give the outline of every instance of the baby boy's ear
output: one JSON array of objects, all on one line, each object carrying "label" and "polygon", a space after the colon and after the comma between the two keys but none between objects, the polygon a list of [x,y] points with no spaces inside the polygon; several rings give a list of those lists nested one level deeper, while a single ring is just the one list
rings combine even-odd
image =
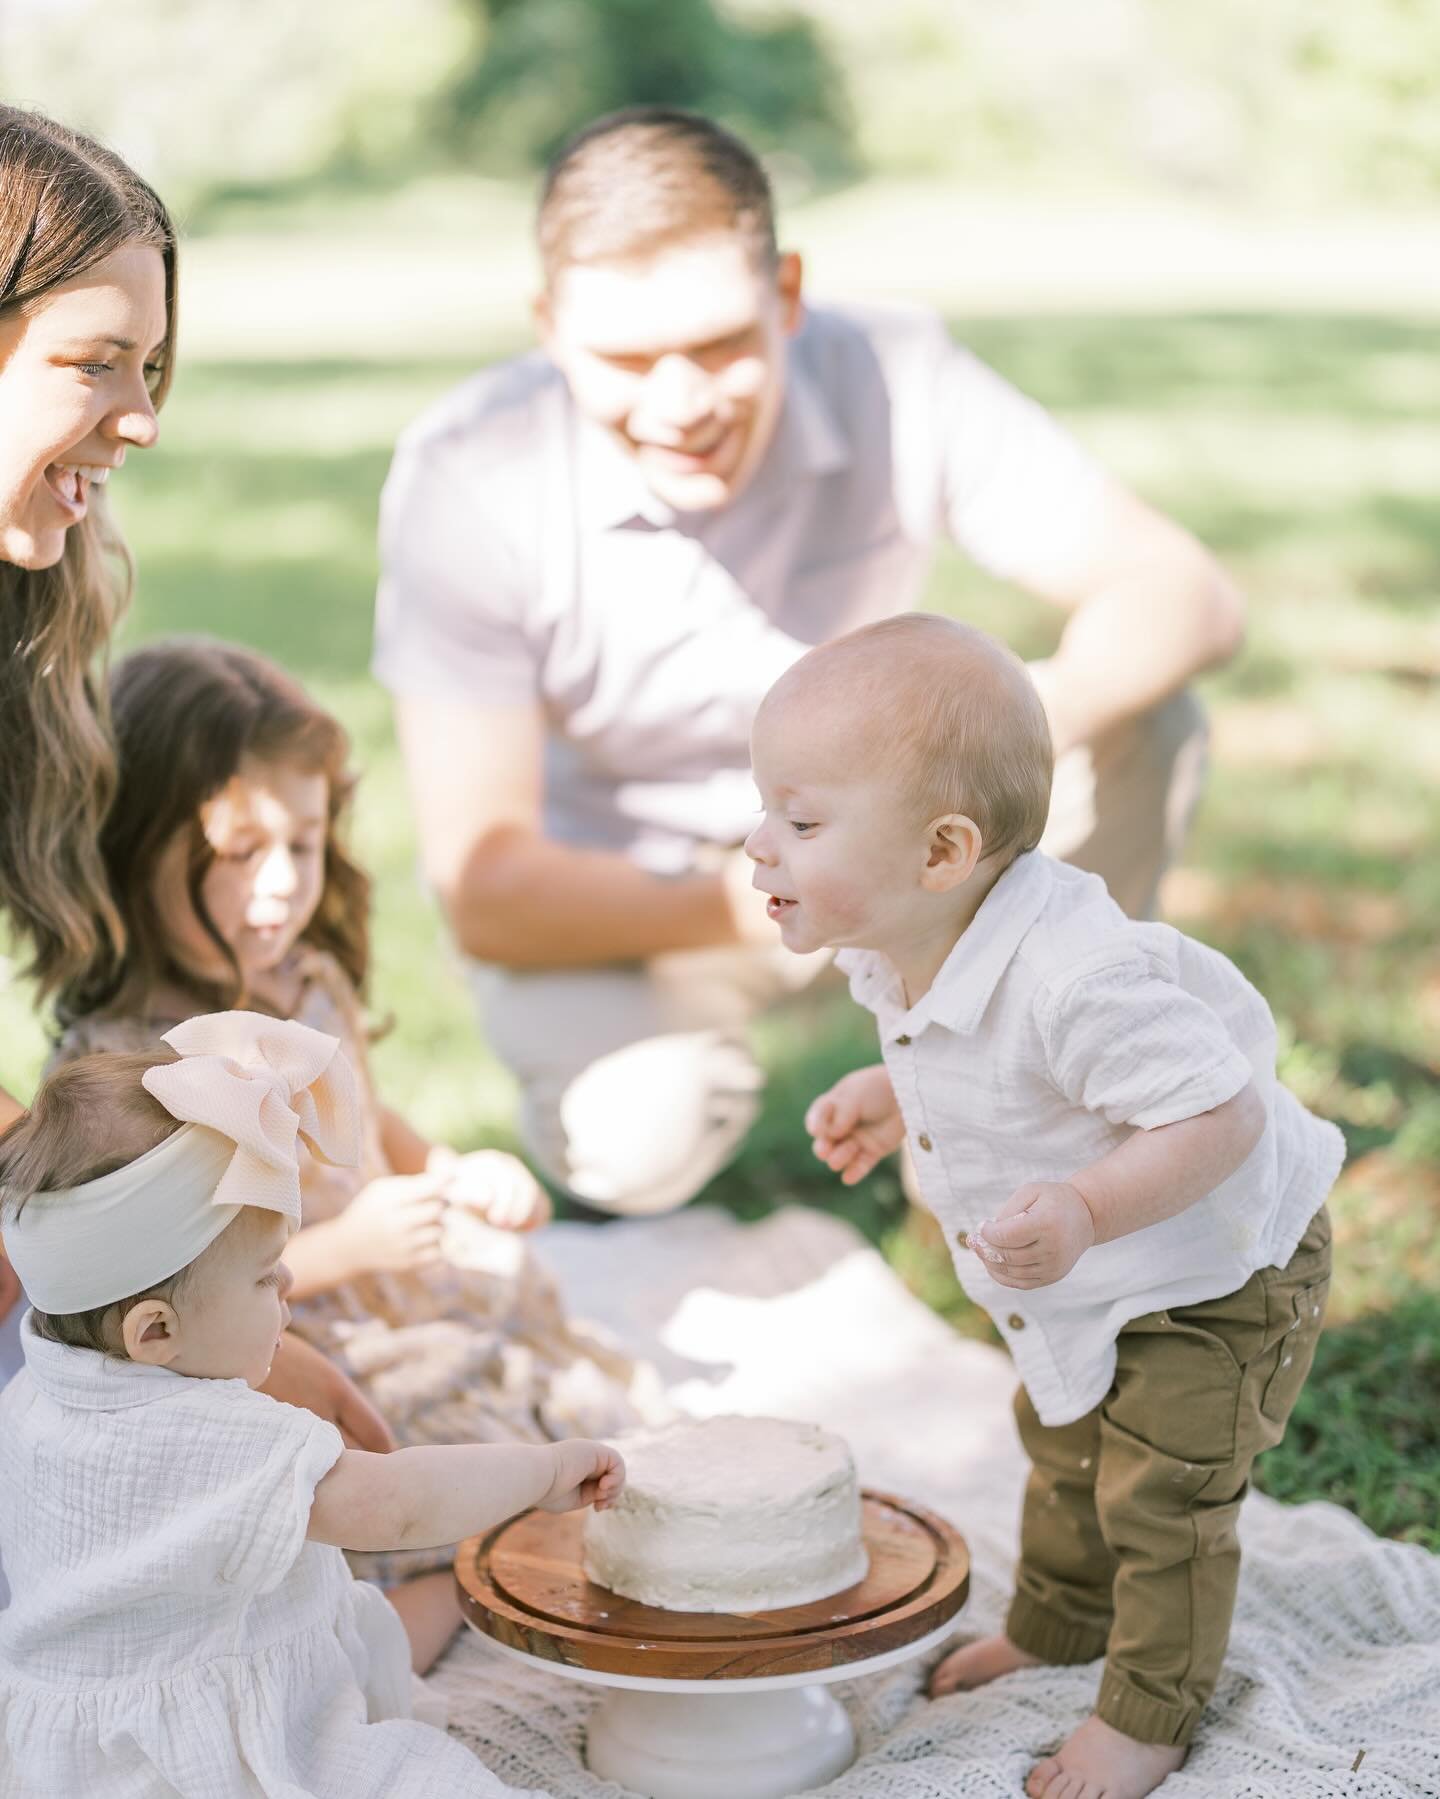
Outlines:
[{"label": "baby boy's ear", "polygon": [[126,1355],[131,1361],[158,1366],[168,1365],[178,1352],[178,1316],[168,1302],[158,1298],[148,1298],[140,1301],[130,1307],[122,1321],[121,1335]]},{"label": "baby boy's ear", "polygon": [[951,891],[968,879],[981,859],[983,846],[980,830],[973,820],[962,814],[949,814],[933,820],[927,828],[928,853],[920,884],[928,891],[939,893]]}]

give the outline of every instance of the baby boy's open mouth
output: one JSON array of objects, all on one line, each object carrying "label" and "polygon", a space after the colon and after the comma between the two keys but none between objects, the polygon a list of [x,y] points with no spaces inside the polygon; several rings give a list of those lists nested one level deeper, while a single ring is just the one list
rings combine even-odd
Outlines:
[{"label": "baby boy's open mouth", "polygon": [[787,915],[799,902],[771,894],[767,901],[767,916],[773,920],[778,921]]}]

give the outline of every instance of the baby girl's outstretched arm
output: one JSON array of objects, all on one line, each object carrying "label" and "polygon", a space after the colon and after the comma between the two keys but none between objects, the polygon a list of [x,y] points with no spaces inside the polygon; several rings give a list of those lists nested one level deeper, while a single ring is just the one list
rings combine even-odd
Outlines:
[{"label": "baby girl's outstretched arm", "polygon": [[1180,1214],[1215,1188],[1243,1163],[1263,1134],[1266,1121],[1265,1105],[1251,1082],[1230,1099],[1197,1116],[1149,1129],[1136,1129],[1126,1141],[1064,1182],[1026,1182],[1006,1201],[995,1217],[970,1234],[969,1243],[999,1284],[1022,1289],[1050,1284],[1066,1275],[1086,1249]]},{"label": "baby girl's outstretched arm", "polygon": [[416,1446],[381,1455],[346,1450],[316,1488],[307,1536],[313,1540],[352,1550],[383,1550],[439,1547],[484,1530],[532,1506],[560,1513],[592,1504],[606,1510],[623,1489],[625,1473],[622,1457],[606,1444],[579,1438],[543,1445]]}]

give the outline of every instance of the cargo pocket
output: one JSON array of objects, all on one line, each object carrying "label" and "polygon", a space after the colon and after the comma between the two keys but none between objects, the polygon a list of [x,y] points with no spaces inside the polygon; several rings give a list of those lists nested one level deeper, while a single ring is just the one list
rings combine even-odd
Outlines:
[{"label": "cargo pocket", "polygon": [[1118,1334],[1116,1381],[1101,1407],[1102,1417],[1147,1443],[1188,1474],[1202,1464],[1226,1465],[1236,1457],[1244,1366],[1224,1336],[1194,1320],[1194,1308],[1177,1308],[1132,1319]]},{"label": "cargo pocket", "polygon": [[1260,1400],[1260,1410],[1263,1417],[1275,1429],[1272,1440],[1278,1441],[1310,1370],[1318,1341],[1330,1286],[1329,1272],[1294,1290],[1291,1295],[1288,1327],[1272,1354],[1271,1365],[1265,1378]]}]

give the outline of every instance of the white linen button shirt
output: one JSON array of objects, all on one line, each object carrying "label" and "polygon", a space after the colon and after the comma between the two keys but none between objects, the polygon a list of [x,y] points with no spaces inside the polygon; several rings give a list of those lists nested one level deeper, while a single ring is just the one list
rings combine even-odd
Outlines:
[{"label": "white linen button shirt", "polygon": [[[886,1068],[904,1116],[922,1195],[946,1232],[963,1288],[996,1321],[1042,1423],[1069,1424],[1100,1403],[1114,1378],[1116,1335],[1135,1316],[1234,1292],[1261,1267],[1286,1264],[1337,1175],[1345,1152],[1339,1130],[1308,1113],[1275,1077],[1275,1027],[1266,1001],[1225,957],[1164,925],[1127,920],[1099,879],[1034,852],[1019,856],[994,886],[925,995],[909,1009],[889,959],[873,951],[844,950],[837,957],[856,999],[876,1014]],[[1252,1079],[1265,1104],[1268,1123],[1253,1152],[1233,1175],[1181,1214],[1089,1250],[1060,1282],[1026,1291],[1002,1287],[962,1239],[1027,1181],[1065,1181],[1124,1142],[1134,1128],[1154,1128],[1203,1113],[1232,1097]]]}]

